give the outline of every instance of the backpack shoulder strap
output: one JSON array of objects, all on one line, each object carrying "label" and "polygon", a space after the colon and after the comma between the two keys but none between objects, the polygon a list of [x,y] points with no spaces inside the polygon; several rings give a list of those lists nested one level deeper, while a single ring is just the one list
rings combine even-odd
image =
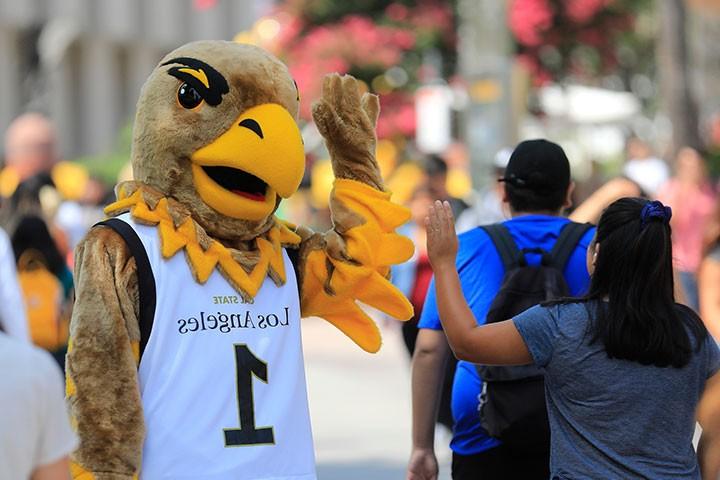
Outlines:
[{"label": "backpack shoulder strap", "polygon": [[523,253],[519,250],[508,229],[503,224],[495,223],[497,224],[485,225],[480,227],[489,235],[502,261],[506,272],[512,269],[525,264],[525,259]]},{"label": "backpack shoulder strap", "polygon": [[116,218],[112,218],[95,224],[95,226],[105,226],[112,229],[122,237],[135,260],[138,280],[139,302],[139,312],[140,346],[139,350],[141,358],[149,339],[153,324],[156,306],[156,285],[147,253],[140,239],[135,231],[128,223]]},{"label": "backpack shoulder strap", "polygon": [[299,267],[300,257],[299,259],[300,253],[300,248],[285,248],[294,271],[295,272],[297,288],[298,288],[298,293],[300,293],[300,280],[301,280]]},{"label": "backpack shoulder strap", "polygon": [[571,221],[563,227],[559,236],[550,253],[552,264],[561,269],[564,269],[570,257],[576,248],[578,243],[582,238],[594,225],[587,223],[577,223]]}]

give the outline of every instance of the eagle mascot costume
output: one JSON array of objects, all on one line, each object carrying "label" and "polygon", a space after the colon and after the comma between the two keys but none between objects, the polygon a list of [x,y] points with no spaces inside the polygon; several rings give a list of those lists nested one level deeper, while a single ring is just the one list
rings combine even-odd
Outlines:
[{"label": "eagle mascot costume", "polygon": [[330,153],[335,180],[330,199],[333,228],[321,234],[279,219],[274,214],[281,200],[294,194],[303,176],[305,162],[302,138],[297,124],[299,93],[285,65],[258,47],[223,41],[202,41],[183,46],[163,58],[144,84],[137,107],[132,150],[134,180],[117,185],[117,201],[105,208],[109,219],[91,229],[76,251],[76,295],[67,360],[67,393],[72,423],[81,440],[72,458],[72,477],[83,480],[168,479],[216,480],[225,479],[311,480],[316,478],[300,336],[300,317],[319,316],[333,324],[369,353],[380,349],[379,329],[357,304],[357,300],[402,320],[412,316],[410,303],[388,281],[390,266],[407,260],[414,250],[411,242],[394,231],[410,217],[406,209],[391,202],[375,160],[375,126],[379,111],[378,97],[360,93],[355,78],[333,74],[325,77],[321,98],[313,105],[313,117]]}]

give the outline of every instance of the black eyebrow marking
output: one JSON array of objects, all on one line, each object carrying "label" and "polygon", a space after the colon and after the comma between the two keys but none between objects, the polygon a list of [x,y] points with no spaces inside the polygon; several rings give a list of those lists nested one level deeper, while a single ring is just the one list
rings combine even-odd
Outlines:
[{"label": "black eyebrow marking", "polygon": [[[172,76],[180,80],[189,84],[198,91],[198,92],[209,105],[216,106],[222,102],[222,95],[229,93],[229,87],[225,77],[208,64],[197,59],[186,57],[177,57],[160,65],[165,66],[175,64],[182,65],[184,67],[177,66],[170,68],[167,73]],[[182,70],[185,66],[197,71],[202,70],[208,80],[208,86],[194,76]]]},{"label": "black eyebrow marking", "polygon": [[262,139],[265,137],[260,126],[256,120],[248,118],[241,121],[238,125],[247,128],[255,133]]}]

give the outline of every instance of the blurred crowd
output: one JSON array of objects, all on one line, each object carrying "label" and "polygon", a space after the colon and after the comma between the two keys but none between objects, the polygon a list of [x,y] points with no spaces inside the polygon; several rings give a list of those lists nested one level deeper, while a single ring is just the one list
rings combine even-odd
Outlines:
[{"label": "blurred crowd", "polygon": [[[46,117],[38,113],[26,113],[17,118],[4,133],[4,153],[0,184],[0,327],[8,336],[26,339],[50,353],[62,370],[68,346],[68,332],[73,300],[73,250],[91,226],[104,218],[103,207],[113,199],[112,187],[91,176],[81,165],[65,161],[59,157],[55,128]],[[637,137],[629,137],[621,170],[614,175],[604,176],[597,172],[586,181],[575,185],[573,207],[566,212],[574,221],[596,223],[605,207],[621,197],[641,197],[660,200],[673,208],[672,233],[677,297],[698,312],[715,338],[720,338],[720,184],[711,177],[704,152],[684,146],[668,161],[659,158],[649,143]],[[425,217],[431,204],[437,199],[448,201],[457,220],[456,228],[460,232],[507,219],[510,213],[505,211],[504,190],[499,182],[512,152],[509,147],[496,153],[486,186],[470,191],[452,174],[458,167],[468,169],[467,153],[460,144],[446,153],[427,155],[412,151],[399,160],[388,186],[397,201],[409,207],[412,218],[400,231],[415,242],[416,251],[411,260],[394,268],[392,280],[415,307],[415,318],[401,325],[388,324],[400,328],[408,353],[412,357],[418,332],[417,326],[433,272],[427,253]],[[323,166],[317,161],[299,192],[281,206],[277,214],[320,230],[328,228],[332,220],[324,200],[329,192]],[[452,429],[449,397],[455,361],[447,364],[446,382],[438,422]]]},{"label": "blurred crowd", "polygon": [[[32,338],[33,342],[51,352],[62,368],[68,333],[68,324],[73,301],[72,288],[73,249],[90,227],[103,218],[103,206],[113,199],[112,187],[91,176],[83,166],[60,159],[54,125],[41,113],[27,113],[18,117],[5,132],[3,167],[0,173],[0,226],[0,275],[0,318],[3,328],[9,333]],[[573,207],[566,212],[575,221],[596,223],[605,207],[618,198],[637,197],[660,200],[674,209],[672,224],[678,295],[702,316],[712,334],[720,339],[720,205],[717,180],[710,177],[705,152],[684,146],[668,161],[658,158],[649,143],[632,135],[627,141],[624,161],[617,175],[605,176],[598,172],[575,186]],[[457,143],[444,154],[421,154],[413,150],[399,160],[389,184],[395,200],[408,206],[412,215],[402,231],[416,244],[416,256],[393,271],[393,281],[411,300],[419,317],[432,272],[426,255],[424,216],[430,204],[437,199],[449,201],[456,216],[458,233],[506,219],[509,213],[503,210],[503,190],[496,180],[501,178],[512,151],[510,147],[495,153],[491,177],[484,187],[469,191],[458,184],[452,170],[468,168],[467,151]],[[281,205],[278,214],[321,231],[332,223],[325,203],[331,182],[320,161],[315,163],[298,193]],[[409,353],[413,352],[416,329],[412,321],[403,325],[403,334]],[[24,317],[13,313],[24,310]]]},{"label": "blurred crowd", "polygon": [[68,326],[73,300],[73,249],[90,227],[103,218],[102,205],[108,201],[109,189],[96,179],[90,177],[83,167],[60,159],[54,125],[44,116],[34,112],[21,115],[9,126],[4,137],[4,162],[0,177],[1,204],[0,209],[2,267],[2,326],[6,332],[15,336],[29,336],[33,343],[49,351],[63,369],[68,336]]},{"label": "blurred crowd", "polygon": [[[715,338],[720,340],[720,195],[720,182],[710,176],[706,153],[690,147],[683,147],[668,161],[658,158],[649,143],[635,136],[630,136],[627,141],[623,163],[620,171],[613,175],[604,175],[597,172],[585,181],[576,183],[573,194],[573,206],[566,211],[571,220],[596,224],[605,208],[615,200],[625,197],[636,197],[659,200],[673,209],[672,230],[674,261],[676,272],[676,296],[699,313]],[[459,234],[478,226],[509,219],[509,212],[503,210],[502,185],[496,180],[501,179],[512,149],[508,148],[497,152],[493,166],[493,178],[484,189],[474,191],[465,198],[453,198],[445,188],[447,165],[442,156],[432,155],[420,160],[425,173],[417,181],[405,203],[413,213],[411,222],[406,226],[406,234],[415,241],[416,255],[408,264],[398,266],[393,279],[413,302],[419,317],[430,275],[425,246],[424,213],[434,199],[450,200],[456,219],[456,228]],[[411,352],[413,343],[410,339],[407,345]]]}]

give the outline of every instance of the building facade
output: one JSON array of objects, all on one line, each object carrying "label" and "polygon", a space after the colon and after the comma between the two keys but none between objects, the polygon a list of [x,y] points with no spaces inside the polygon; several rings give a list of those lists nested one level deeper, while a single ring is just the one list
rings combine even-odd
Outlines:
[{"label": "building facade", "polygon": [[167,52],[189,41],[203,39],[232,39],[237,33],[250,27],[257,17],[258,1],[248,0],[0,0],[0,132],[4,131],[13,118],[27,110],[44,112],[54,120],[58,131],[61,155],[67,159],[106,152],[114,146],[119,129],[132,120],[138,95],[143,82],[157,63]]}]

